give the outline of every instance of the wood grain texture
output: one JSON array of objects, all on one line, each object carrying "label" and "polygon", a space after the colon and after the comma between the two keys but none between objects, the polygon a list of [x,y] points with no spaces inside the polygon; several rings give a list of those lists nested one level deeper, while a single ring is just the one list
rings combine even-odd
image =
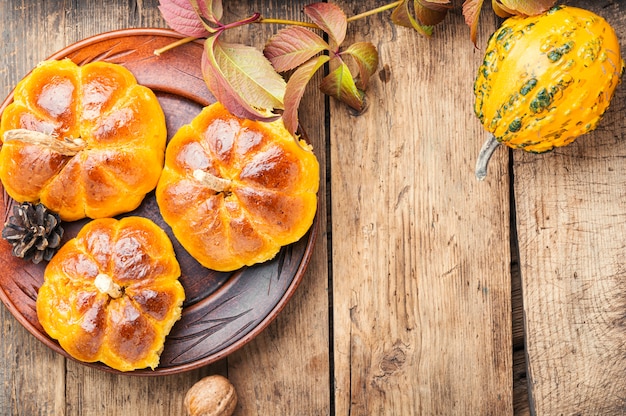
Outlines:
[{"label": "wood grain texture", "polygon": [[[326,211],[326,124],[324,99],[317,88],[311,87],[307,91],[299,111],[301,125],[305,129],[320,163],[321,179],[319,192],[320,202],[319,208],[318,237],[315,250],[306,274],[298,289],[283,311],[270,326],[250,343],[228,358],[228,376],[240,393],[236,415],[330,415],[330,369],[328,305],[328,268]],[[311,1],[304,0],[285,2],[278,0],[265,1],[245,1],[225,2],[225,21],[240,19],[259,11],[266,18],[276,17],[293,20],[303,20],[302,8]],[[226,34],[228,40],[262,48],[271,35],[284,26],[274,25],[253,25]],[[312,82],[320,82],[318,75]]]},{"label": "wood grain texture", "polygon": [[[296,409],[302,415],[314,408],[316,414],[328,413],[329,401],[328,312],[325,201],[325,186],[320,189],[320,243],[304,283],[283,313],[284,317],[267,328],[262,339],[253,343],[228,360],[181,375],[152,378],[108,374],[63,358],[49,350],[22,328],[4,307],[0,308],[2,335],[0,339],[0,375],[5,387],[0,390],[0,413],[20,415],[176,415],[184,413],[182,403],[185,392],[193,383],[206,374],[219,373],[230,376],[241,394],[237,414],[289,414]],[[10,1],[0,7],[0,15],[7,23],[2,27],[3,39],[9,39],[10,48],[2,57],[0,86],[3,97],[37,63],[58,50],[78,40],[107,31],[131,27],[166,27],[157,9],[158,0],[144,1],[109,0],[104,2],[78,2],[56,1],[44,2]],[[318,92],[313,92],[307,99],[309,107],[304,106],[303,119],[325,171],[325,133],[324,120],[314,108],[323,108],[323,101]],[[260,9],[267,15],[274,10],[283,17],[288,9],[295,18],[301,8],[260,1],[256,2],[233,2],[232,12],[243,18]],[[271,28],[259,26],[239,35],[247,44],[252,38],[256,46],[262,45]],[[298,357],[300,366],[296,367],[284,357]],[[302,381],[303,373],[310,377],[310,383]]]},{"label": "wood grain texture", "polygon": [[[367,111],[358,116],[309,87],[300,116],[323,166],[318,241],[307,275],[284,311],[259,337],[225,360],[193,372],[153,379],[109,374],[69,361],[49,350],[21,327],[5,307],[0,307],[0,415],[181,415],[183,395],[193,383],[206,374],[223,373],[236,385],[240,399],[235,415],[320,415],[623,414],[626,406],[622,376],[626,368],[624,341],[626,295],[623,284],[624,256],[626,158],[626,88],[622,84],[599,129],[568,147],[541,156],[513,152],[513,177],[509,177],[509,152],[501,148],[491,162],[488,180],[478,183],[473,176],[475,157],[486,135],[472,113],[472,80],[488,36],[497,24],[487,5],[481,23],[477,50],[472,47],[459,8],[452,11],[430,40],[390,23],[389,12],[350,24],[346,42],[368,40],[376,44],[382,60],[369,90]],[[73,42],[98,33],[129,27],[166,27],[157,9],[158,0],[50,1],[7,0],[0,3],[3,52],[0,56],[0,93],[3,97],[37,62]],[[302,7],[311,1],[225,0],[227,20],[259,12],[267,16],[303,20]],[[590,8],[608,19],[626,44],[626,2],[622,0],[571,0],[564,3]],[[280,25],[255,25],[230,32],[225,39],[261,46]],[[381,0],[350,1],[336,1],[350,15],[387,3]],[[517,233],[509,244],[511,208],[517,216]],[[510,207],[509,183],[513,182],[515,207]],[[526,377],[532,402],[526,398]]]},{"label": "wood grain texture", "polygon": [[[357,116],[331,100],[332,243],[336,413],[340,415],[423,415],[512,414],[511,286],[510,275],[508,181],[506,153],[496,155],[488,181],[478,183],[473,174],[475,158],[485,134],[473,115],[473,76],[483,56],[473,48],[459,13],[451,13],[430,40],[419,36],[409,29],[393,27],[386,16],[377,16],[349,27],[349,40],[374,40],[381,56],[380,66],[369,91],[369,105],[364,114]],[[483,42],[496,25],[492,14],[485,13],[479,38]],[[355,13],[375,6],[375,2],[367,1],[351,5],[344,1],[345,8]]]},{"label": "wood grain texture", "polygon": [[[32,336],[11,316],[6,308],[2,307],[0,313],[3,325],[0,340],[0,365],[3,383],[3,387],[0,393],[0,408],[3,413],[19,415],[39,414],[44,415],[64,415],[66,410],[65,360],[50,350]],[[0,9],[0,17],[3,21],[1,38],[5,40],[0,68],[0,94],[5,97],[13,87],[35,64],[66,44],[65,33],[65,25],[62,21],[63,9],[58,4],[23,1],[11,1],[3,3]]]},{"label": "wood grain texture", "polygon": [[[626,408],[626,386],[623,375],[626,369],[626,349],[624,341],[626,294],[624,279],[626,248],[622,237],[626,231],[625,208],[626,158],[626,90],[623,83],[618,88],[611,106],[596,130],[580,138],[570,146],[558,149],[548,154],[536,155],[514,152],[514,176],[527,347],[530,406],[533,413],[539,415],[580,414],[623,415]],[[611,23],[621,39],[623,56],[626,36],[626,1],[569,1],[568,4],[593,10]]]},{"label": "wood grain texture", "polygon": [[[8,388],[3,388],[0,394],[0,408],[16,415],[57,415],[142,414],[142,408],[154,415],[169,415],[182,413],[182,400],[187,388],[209,369],[198,370],[179,376],[154,380],[124,376],[113,376],[66,360],[49,350],[27,332],[2,308],[2,322],[11,326],[11,330],[3,330],[0,343],[2,368],[11,371],[13,378]],[[108,1],[103,3],[85,2],[80,8],[66,2],[44,2],[10,1],[0,9],[5,23],[2,28],[4,39],[10,39],[10,48],[3,57],[2,93],[5,97],[12,87],[39,62],[58,50],[76,41],[105,31],[138,26],[165,26],[156,8],[157,1],[149,2]]]},{"label": "wood grain texture", "polygon": [[[0,378],[3,382],[0,392],[0,412],[9,415],[63,415],[65,408],[65,359],[46,347],[23,328],[10,314],[3,306],[0,310],[0,318],[2,323],[0,345]],[[47,380],[44,384],[41,380]]]}]

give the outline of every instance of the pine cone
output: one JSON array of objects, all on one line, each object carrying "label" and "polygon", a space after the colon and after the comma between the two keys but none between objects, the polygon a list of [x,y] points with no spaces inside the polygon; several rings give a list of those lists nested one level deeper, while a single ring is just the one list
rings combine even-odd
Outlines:
[{"label": "pine cone", "polygon": [[60,225],[61,221],[58,215],[50,211],[42,204],[33,205],[32,203],[25,202],[21,204],[13,206],[13,216],[10,217],[2,232],[2,238],[6,239],[13,247],[12,254],[17,257],[26,260],[30,260],[37,265],[43,260],[49,261],[60,247],[61,240],[64,230]]}]

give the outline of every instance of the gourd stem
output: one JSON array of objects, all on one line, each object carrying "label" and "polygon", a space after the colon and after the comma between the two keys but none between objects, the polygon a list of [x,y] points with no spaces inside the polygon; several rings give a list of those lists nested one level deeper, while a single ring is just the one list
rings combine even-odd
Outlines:
[{"label": "gourd stem", "polygon": [[39,145],[48,148],[53,151],[65,156],[74,156],[86,147],[85,141],[81,139],[58,139],[50,135],[40,132],[23,129],[13,129],[5,132],[3,136],[3,142],[18,141],[29,144]]},{"label": "gourd stem", "polygon": [[221,178],[200,169],[193,170],[193,175],[195,179],[201,182],[205,185],[210,189],[216,192],[224,192],[229,190],[231,186],[231,181],[227,179]]},{"label": "gourd stem", "polygon": [[494,136],[490,135],[483,145],[479,153],[476,165],[475,172],[476,178],[479,180],[483,180],[487,177],[487,172],[488,164],[496,148],[498,148],[500,144]]}]

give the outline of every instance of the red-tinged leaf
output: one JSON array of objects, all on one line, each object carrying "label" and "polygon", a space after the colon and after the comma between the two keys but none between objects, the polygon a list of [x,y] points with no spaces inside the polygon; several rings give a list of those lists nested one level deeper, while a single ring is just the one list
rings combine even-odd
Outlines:
[{"label": "red-tinged leaf", "polygon": [[556,4],[557,0],[496,0],[497,5],[506,11],[511,11],[511,14],[530,16],[540,14],[548,10]]},{"label": "red-tinged leaf", "polygon": [[294,134],[298,127],[298,109],[306,87],[313,76],[318,70],[323,65],[330,59],[327,55],[322,55],[308,61],[295,70],[289,79],[285,91],[283,119],[284,125],[290,133]]},{"label": "red-tinged leaf", "polygon": [[318,35],[307,29],[297,26],[293,26],[279,31],[275,35],[271,37],[264,49],[265,56],[269,59],[276,71],[283,72],[294,69],[322,51],[330,49],[329,45]]},{"label": "red-tinged leaf", "polygon": [[358,111],[362,111],[364,95],[357,87],[347,65],[343,61],[341,64],[324,78],[320,86],[321,91],[326,94],[336,98]]},{"label": "red-tinged leaf", "polygon": [[433,26],[443,21],[450,7],[449,5],[437,4],[436,3],[424,0],[414,0],[414,8],[417,21],[422,25]]},{"label": "red-tinged leaf", "polygon": [[415,29],[419,33],[425,36],[431,36],[433,32],[433,27],[431,26],[424,25],[417,21],[413,16],[409,8],[409,0],[403,0],[393,11],[391,17],[392,22],[395,24]]},{"label": "red-tinged leaf", "polygon": [[341,8],[331,3],[315,3],[304,7],[305,14],[310,17],[312,21],[326,33],[328,34],[331,41],[335,46],[339,46],[345,39],[347,27],[347,17]]},{"label": "red-tinged leaf", "polygon": [[479,21],[479,17],[483,4],[483,0],[466,0],[463,4],[463,13],[465,20],[466,24],[470,27],[470,38],[476,47],[477,30]]},{"label": "red-tinged leaf", "polygon": [[162,15],[169,27],[186,36],[199,37],[208,37],[212,31],[202,20],[202,19],[196,12],[189,0],[160,0],[160,4],[158,7]]},{"label": "red-tinged leaf", "polygon": [[357,87],[363,90],[365,90],[369,82],[369,78],[374,74],[378,66],[379,58],[376,47],[372,43],[366,42],[355,42],[342,52],[352,57],[355,61],[358,67],[359,71],[357,82]]},{"label": "red-tinged leaf", "polygon": [[276,119],[277,115],[272,112],[276,108],[282,109],[286,83],[280,75],[275,72],[270,63],[259,50],[245,45],[221,43],[216,35],[206,39],[202,61],[202,70],[205,81],[209,89],[216,99],[221,102],[234,114],[241,117],[257,120],[267,120]]},{"label": "red-tinged leaf", "polygon": [[189,0],[195,8],[196,12],[215,25],[219,25],[223,14],[222,0]]}]

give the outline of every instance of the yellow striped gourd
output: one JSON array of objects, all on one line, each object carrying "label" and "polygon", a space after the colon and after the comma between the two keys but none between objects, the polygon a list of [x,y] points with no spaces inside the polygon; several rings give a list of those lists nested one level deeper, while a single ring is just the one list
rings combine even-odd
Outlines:
[{"label": "yellow striped gourd", "polygon": [[594,129],[609,105],[624,68],[617,37],[612,27],[601,17],[587,10],[566,6],[558,6],[538,16],[522,17],[518,16],[507,19],[490,38],[474,84],[475,102],[474,112],[485,128],[492,135],[483,148],[477,166],[477,175],[481,180],[486,174],[486,165],[493,150],[501,143],[513,148],[539,153],[570,144],[579,136]]}]

